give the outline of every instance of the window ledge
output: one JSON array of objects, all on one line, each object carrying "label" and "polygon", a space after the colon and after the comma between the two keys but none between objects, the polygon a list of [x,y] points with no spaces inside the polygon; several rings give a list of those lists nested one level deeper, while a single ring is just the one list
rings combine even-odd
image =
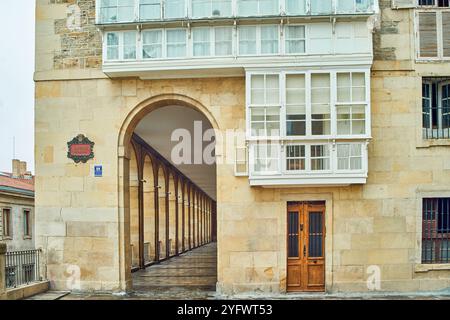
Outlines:
[{"label": "window ledge", "polygon": [[450,139],[432,139],[428,140],[421,140],[416,147],[417,148],[426,148],[444,146],[450,146]]},{"label": "window ledge", "polygon": [[32,236],[24,236],[23,239],[26,240],[32,240]]},{"label": "window ledge", "polygon": [[449,271],[450,269],[450,263],[446,263],[448,264],[416,264],[415,266],[415,270],[413,270],[417,273],[422,273],[432,271],[446,270]]},{"label": "window ledge", "polygon": [[7,240],[8,241],[9,240],[13,240],[13,237],[9,236],[5,236],[4,235],[3,240]]}]

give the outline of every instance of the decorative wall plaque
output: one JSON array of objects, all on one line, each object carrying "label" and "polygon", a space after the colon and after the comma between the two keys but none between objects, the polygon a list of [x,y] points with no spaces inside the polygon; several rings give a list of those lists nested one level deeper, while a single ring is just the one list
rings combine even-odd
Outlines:
[{"label": "decorative wall plaque", "polygon": [[79,135],[68,142],[68,152],[67,157],[71,159],[76,163],[81,163],[79,162],[86,163],[90,159],[94,158],[94,154],[93,149],[95,143],[90,141],[89,139],[82,134]]}]

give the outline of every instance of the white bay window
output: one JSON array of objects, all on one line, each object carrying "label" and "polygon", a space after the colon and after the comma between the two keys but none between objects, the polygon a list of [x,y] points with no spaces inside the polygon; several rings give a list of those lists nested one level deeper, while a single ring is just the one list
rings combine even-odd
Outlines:
[{"label": "white bay window", "polygon": [[232,55],[233,51],[233,29],[230,27],[218,27],[214,29],[214,35],[215,55],[218,56],[228,56]]},{"label": "white bay window", "polygon": [[208,28],[195,28],[192,33],[193,37],[193,55],[196,56],[210,56],[211,54],[210,30],[209,28]]},{"label": "white bay window", "polygon": [[161,19],[162,15],[162,5],[161,0],[140,0],[140,4],[139,8],[140,18],[141,21],[150,20],[156,20]]},{"label": "white bay window", "polygon": [[170,19],[172,19],[183,18],[187,16],[186,11],[186,0],[164,0],[164,5],[165,3],[164,10],[164,14],[165,18]]},{"label": "white bay window", "polygon": [[306,35],[305,26],[286,26],[285,33],[285,46],[286,46],[285,50],[286,54],[300,54],[305,53],[306,49]]},{"label": "white bay window", "polygon": [[[370,137],[370,95],[369,69],[359,70],[282,71],[278,72],[247,71],[247,93],[249,160],[249,175],[251,185],[271,186],[292,185],[346,185],[356,183],[365,183],[367,178],[367,144]],[[272,153],[278,151],[278,156]]]}]

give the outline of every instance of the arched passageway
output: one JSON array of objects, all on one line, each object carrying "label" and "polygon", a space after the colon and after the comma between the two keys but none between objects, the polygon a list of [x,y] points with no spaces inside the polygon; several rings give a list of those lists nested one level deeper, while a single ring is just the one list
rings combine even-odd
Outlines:
[{"label": "arched passageway", "polygon": [[[129,178],[128,185],[129,207],[129,229],[124,230],[125,239],[129,234],[130,244],[130,268],[134,273],[132,279],[134,291],[154,291],[161,287],[166,287],[214,288],[217,280],[217,264],[215,240],[216,163],[205,163],[203,157],[203,149],[216,141],[203,141],[203,134],[208,130],[213,130],[213,126],[204,114],[186,105],[161,105],[155,110],[150,110],[135,126],[129,140]],[[211,156],[215,157],[214,151]]]}]

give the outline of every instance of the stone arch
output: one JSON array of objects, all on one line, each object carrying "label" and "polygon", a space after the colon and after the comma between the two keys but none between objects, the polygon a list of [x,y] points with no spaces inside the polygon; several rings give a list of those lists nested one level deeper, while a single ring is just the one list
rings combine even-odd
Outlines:
[{"label": "stone arch", "polygon": [[[130,237],[130,196],[129,192],[130,180],[130,148],[132,135],[140,121],[148,114],[157,109],[171,105],[179,105],[193,109],[203,114],[210,123],[216,134],[217,138],[220,128],[218,123],[210,111],[200,102],[184,95],[176,94],[162,94],[144,100],[135,106],[125,117],[120,128],[118,138],[118,190],[119,250],[118,254],[120,275],[120,283],[121,289],[127,291],[132,288],[132,281],[130,271],[132,261],[130,251],[131,240]],[[158,186],[159,196],[157,199],[159,211],[159,225],[158,229],[161,230],[161,223],[165,223],[165,210],[168,200],[161,197],[161,193],[166,197],[167,187],[167,174],[162,164],[158,163],[153,163],[155,171],[154,176],[155,182]],[[159,174],[161,168],[164,172],[164,186],[161,185]],[[190,200],[192,205],[193,197],[192,192],[189,192]],[[165,235],[160,233],[159,239]],[[193,209],[191,206],[190,210],[192,215]],[[164,251],[159,253],[161,257]],[[220,148],[217,144],[215,148]],[[191,239],[193,235],[191,230]],[[165,189],[163,193],[161,189]]]}]

